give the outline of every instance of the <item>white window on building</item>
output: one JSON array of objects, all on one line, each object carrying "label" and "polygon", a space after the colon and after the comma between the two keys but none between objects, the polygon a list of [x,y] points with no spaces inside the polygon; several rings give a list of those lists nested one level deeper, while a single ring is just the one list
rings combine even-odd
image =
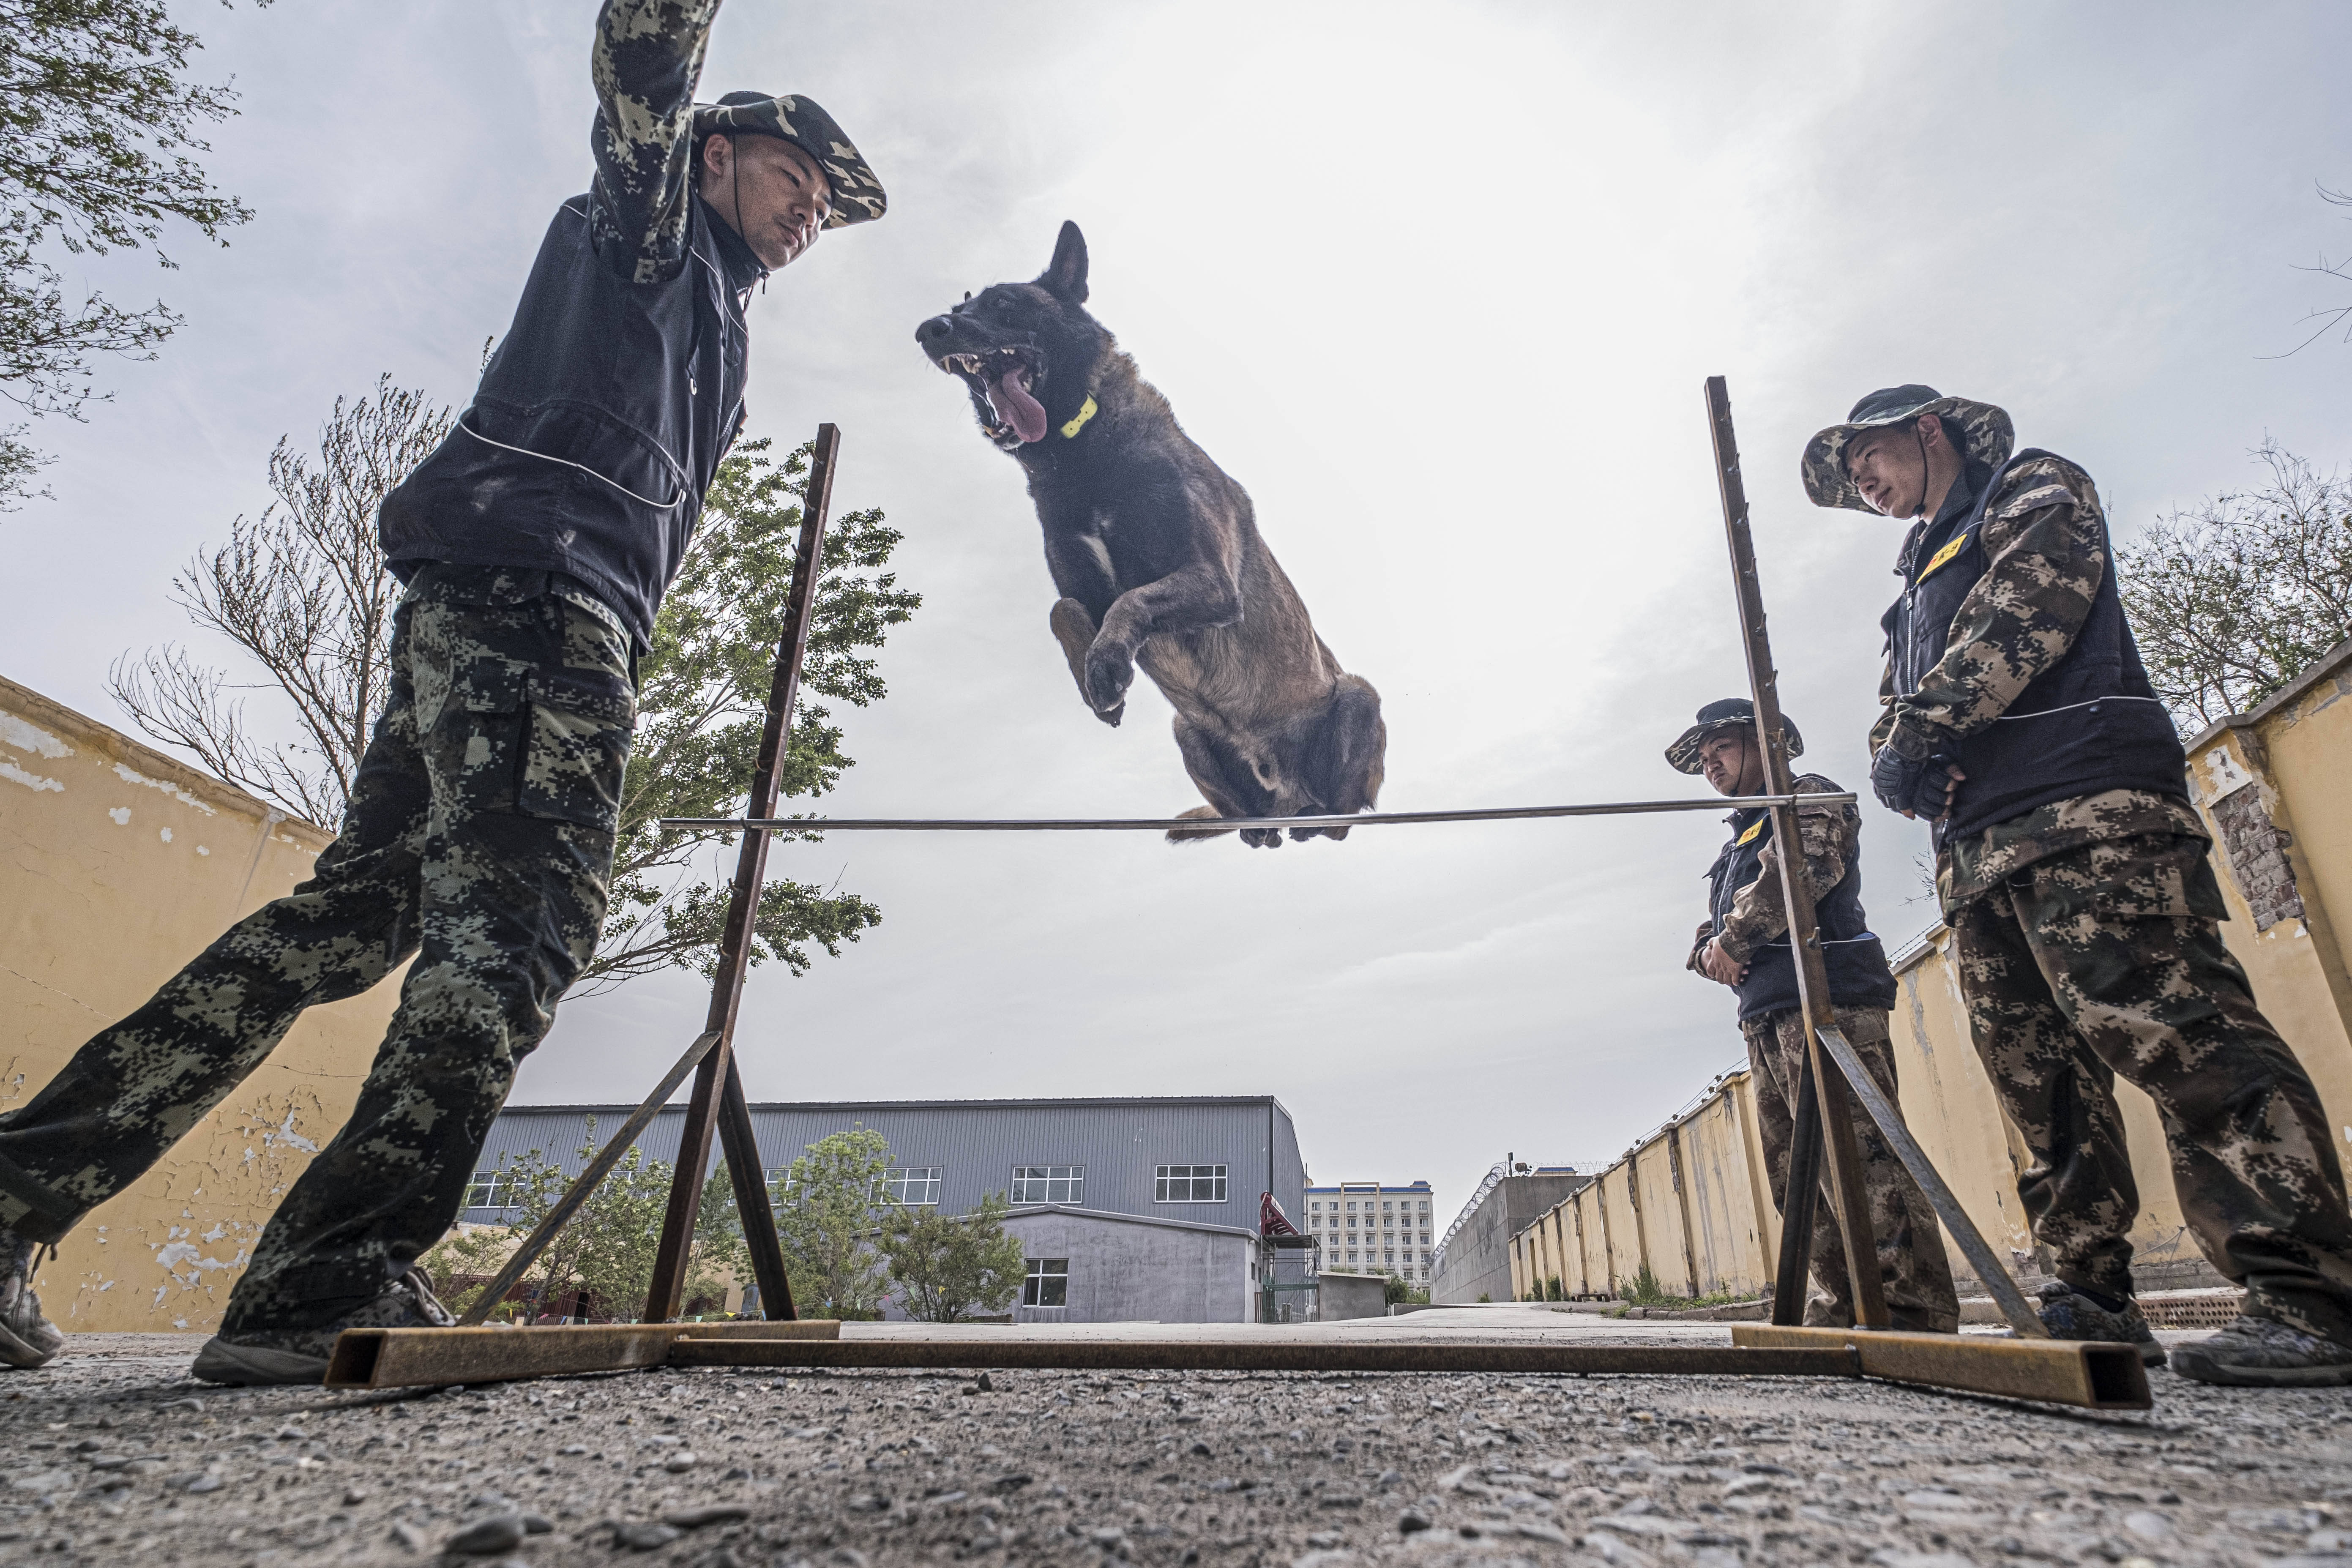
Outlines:
[{"label": "white window on building", "polygon": [[1165,1204],[1193,1203],[1223,1203],[1227,1201],[1227,1167],[1222,1164],[1199,1164],[1195,1165],[1162,1165],[1156,1167],[1155,1202]]},{"label": "white window on building", "polygon": [[514,1204],[518,1196],[517,1184],[512,1173],[502,1166],[499,1169],[478,1172],[467,1188],[464,1207],[505,1209]]},{"label": "white window on building", "polygon": [[884,1172],[878,1184],[881,1193],[898,1203],[912,1206],[932,1206],[940,1202],[941,1181],[941,1167],[889,1168]]},{"label": "white window on building", "polygon": [[1031,1258],[1028,1263],[1020,1303],[1025,1307],[1064,1308],[1067,1303],[1068,1260],[1065,1258]]},{"label": "white window on building", "polygon": [[1076,1205],[1083,1205],[1084,1167],[1073,1165],[1013,1167],[1010,1200],[1013,1204],[1060,1204]]}]

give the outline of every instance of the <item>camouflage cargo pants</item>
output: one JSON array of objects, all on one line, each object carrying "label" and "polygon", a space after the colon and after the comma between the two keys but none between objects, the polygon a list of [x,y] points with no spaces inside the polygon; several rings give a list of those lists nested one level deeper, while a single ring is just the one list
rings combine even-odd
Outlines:
[{"label": "camouflage cargo pants", "polygon": [[325,1327],[369,1302],[444,1233],[460,1208],[478,1153],[521,1059],[546,1034],[555,1004],[590,955],[604,914],[620,790],[635,716],[626,637],[540,573],[427,564],[418,573],[395,616],[390,697],[358,772],[341,836],[318,859],[313,878],[234,926],[136,1012],[88,1042],[31,1101],[0,1124],[0,1223],[32,1239],[54,1239],[147,1169],[266,1058],[305,1008],[361,994],[415,955],[397,1009],[347,1125],[321,1150],[272,1216],[230,1299],[222,1331]]},{"label": "camouflage cargo pants", "polygon": [[2118,1072],[2155,1100],[2169,1144],[2175,1191],[2189,1226],[2213,1267],[2249,1289],[2248,1310],[2352,1344],[2352,1217],[2326,1116],[2308,1075],[2257,1008],[2243,971],[2225,949],[2216,921],[2227,914],[2201,839],[2165,834],[2093,844],[2034,863],[1952,914],[1953,951],[1977,1050],[2032,1159],[2018,1185],[2035,1238],[2053,1251],[2059,1279],[2111,1294],[2132,1293],[2128,1233],[2139,1205],[2112,1084]]},{"label": "camouflage cargo pants", "polygon": [[[1959,1314],[1950,1267],[1933,1209],[1857,1102],[1852,1117],[1862,1163],[1884,1292],[1896,1327],[1918,1331],[1956,1332]],[[1806,1048],[1801,1012],[1792,1009],[1743,1021],[1771,1195],[1777,1208],[1785,1215],[1793,1139],[1793,1113]],[[1852,1289],[1840,1231],[1833,1217],[1824,1157],[1811,1256],[1811,1273],[1823,1293],[1808,1301],[1805,1322],[1820,1326],[1849,1326],[1853,1321]],[[1885,1013],[1874,1007],[1836,1007],[1835,1020],[1890,1102],[1897,1100],[1897,1082]]]}]

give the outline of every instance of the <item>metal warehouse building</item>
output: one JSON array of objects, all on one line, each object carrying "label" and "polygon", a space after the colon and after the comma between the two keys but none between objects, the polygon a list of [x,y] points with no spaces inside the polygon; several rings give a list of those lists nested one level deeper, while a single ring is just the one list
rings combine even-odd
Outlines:
[{"label": "metal warehouse building", "polygon": [[[890,1191],[901,1201],[964,1213],[989,1193],[1004,1193],[1019,1213],[1006,1224],[1031,1257],[1032,1279],[1015,1316],[1041,1321],[1244,1321],[1255,1314],[1261,1194],[1271,1194],[1288,1215],[1302,1215],[1306,1175],[1291,1116],[1276,1098],[1265,1096],[780,1103],[752,1104],[752,1121],[771,1177],[778,1177],[807,1146],[833,1133],[864,1126],[882,1134],[891,1149]],[[492,1225],[508,1220],[498,1177],[500,1163],[530,1151],[577,1173],[593,1117],[600,1136],[621,1124],[634,1106],[509,1106],[494,1122],[462,1220]],[[637,1142],[648,1159],[674,1162],[683,1126],[684,1106],[667,1106]]]}]

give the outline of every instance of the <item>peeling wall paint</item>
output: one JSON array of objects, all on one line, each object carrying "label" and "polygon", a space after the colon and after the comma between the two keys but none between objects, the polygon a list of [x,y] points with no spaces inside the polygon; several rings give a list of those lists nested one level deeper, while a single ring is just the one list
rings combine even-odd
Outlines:
[{"label": "peeling wall paint", "polygon": [[[0,789],[0,1111],[25,1104],[91,1033],[142,1004],[157,985],[237,918],[303,880],[330,836],[34,693],[0,679],[0,778],[26,787]],[[273,1207],[348,1114],[397,998],[398,975],[364,996],[308,1013],[265,1064],[204,1118],[145,1176],[88,1217],[40,1271],[37,1285],[50,1316],[69,1331],[212,1329]]]}]

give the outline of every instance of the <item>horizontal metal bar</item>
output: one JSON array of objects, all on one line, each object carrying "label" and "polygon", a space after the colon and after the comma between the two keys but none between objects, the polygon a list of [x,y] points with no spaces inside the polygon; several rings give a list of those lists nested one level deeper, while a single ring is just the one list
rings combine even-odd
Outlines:
[{"label": "horizontal metal bar", "polygon": [[553,1326],[541,1328],[355,1329],[341,1331],[331,1352],[325,1384],[330,1387],[383,1388],[486,1383],[666,1364],[675,1345],[684,1340],[770,1338],[829,1339],[839,1335],[840,1323],[830,1319],[803,1321]]},{"label": "horizontal metal bar", "polygon": [[2105,1410],[2143,1410],[2153,1405],[2147,1373],[2136,1347],[2123,1344],[1750,1324],[1732,1325],[1734,1344],[1751,1350],[1849,1347],[1858,1354],[1863,1375],[1906,1383]]},{"label": "horizontal metal bar", "polygon": [[1853,1352],[1834,1347],[1759,1351],[1665,1345],[1570,1346],[1532,1343],[1337,1342],[1313,1340],[1141,1341],[971,1337],[950,1340],[869,1339],[794,1342],[763,1339],[683,1340],[672,1346],[668,1364],[826,1368],[1158,1370],[1264,1372],[1455,1373],[1856,1376],[1859,1363]]},{"label": "horizontal metal bar", "polygon": [[833,818],[662,818],[662,827],[823,832],[855,831],[1034,832],[1042,831],[1169,831],[1223,832],[1238,830],[1370,826],[1733,810],[1798,804],[1841,805],[1856,802],[1853,794],[1804,794],[1462,810],[1235,818],[1211,817],[1068,819]]}]

